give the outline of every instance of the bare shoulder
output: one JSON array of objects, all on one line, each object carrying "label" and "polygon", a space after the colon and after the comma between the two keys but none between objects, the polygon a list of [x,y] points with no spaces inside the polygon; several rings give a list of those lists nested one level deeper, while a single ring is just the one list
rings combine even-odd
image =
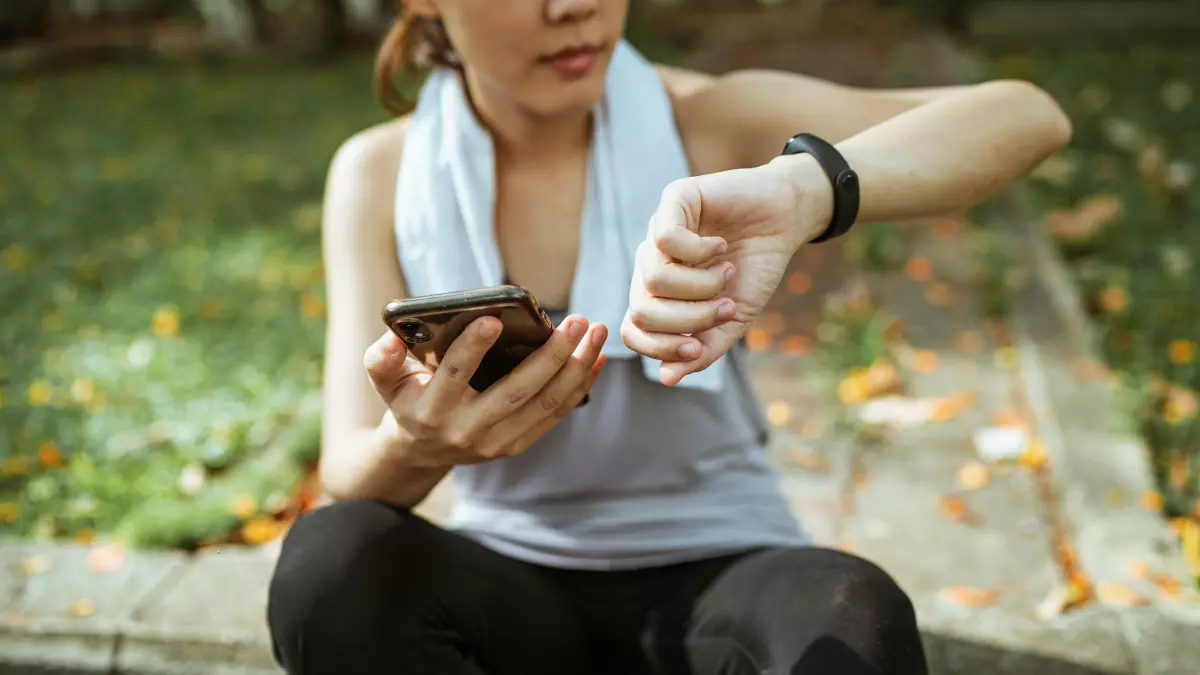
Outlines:
[{"label": "bare shoulder", "polygon": [[364,128],[346,139],[337,150],[330,165],[331,180],[351,176],[355,182],[365,182],[374,187],[384,184],[394,183],[398,170],[409,117],[405,116]]},{"label": "bare shoulder", "polygon": [[655,64],[655,68],[667,89],[668,93],[674,101],[682,101],[712,85],[718,78],[714,75],[690,69],[662,64]]},{"label": "bare shoulder", "polygon": [[379,229],[381,235],[390,222],[394,208],[395,187],[408,119],[398,118],[360,130],[345,140],[338,148],[329,165],[326,181],[324,211],[325,229],[337,231],[345,235],[354,232],[364,235]]}]

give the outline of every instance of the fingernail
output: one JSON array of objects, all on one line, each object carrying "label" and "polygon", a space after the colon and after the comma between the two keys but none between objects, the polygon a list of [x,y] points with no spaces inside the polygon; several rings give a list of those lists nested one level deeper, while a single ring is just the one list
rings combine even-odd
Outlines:
[{"label": "fingernail", "polygon": [[700,350],[698,346],[692,343],[688,343],[681,346],[678,350],[679,355],[686,359],[693,359],[699,356]]},{"label": "fingernail", "polygon": [[728,245],[726,241],[722,241],[716,248],[716,254],[718,255],[726,253],[728,249]]},{"label": "fingernail", "polygon": [[729,265],[725,272],[724,277],[726,281],[730,281],[733,277],[735,273],[734,265]]},{"label": "fingernail", "polygon": [[735,308],[733,303],[728,301],[720,304],[718,310],[717,315],[718,319],[727,320],[734,318],[735,314]]},{"label": "fingernail", "polygon": [[567,332],[572,339],[577,340],[582,337],[586,330],[586,326],[580,321],[572,321],[568,327]]},{"label": "fingernail", "polygon": [[479,335],[485,339],[490,339],[496,336],[499,332],[501,327],[497,321],[485,321],[478,327]]},{"label": "fingernail", "polygon": [[601,346],[605,341],[606,336],[605,333],[606,331],[601,327],[592,332],[590,339],[591,344],[594,346]]}]

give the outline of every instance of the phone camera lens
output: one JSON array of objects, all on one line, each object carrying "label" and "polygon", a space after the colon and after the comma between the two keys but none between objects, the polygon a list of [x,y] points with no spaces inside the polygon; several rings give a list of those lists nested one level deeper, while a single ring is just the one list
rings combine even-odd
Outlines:
[{"label": "phone camera lens", "polygon": [[432,336],[426,327],[420,322],[416,321],[406,320],[398,323],[397,328],[409,339],[414,342],[424,342],[430,340]]}]

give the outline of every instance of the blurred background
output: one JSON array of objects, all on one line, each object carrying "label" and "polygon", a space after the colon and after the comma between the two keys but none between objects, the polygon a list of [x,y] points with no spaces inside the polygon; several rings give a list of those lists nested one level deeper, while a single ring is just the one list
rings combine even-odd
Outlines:
[{"label": "blurred background", "polygon": [[[370,90],[373,50],[395,15],[389,0],[3,0],[0,4],[0,533],[33,540],[118,541],[137,548],[193,551],[220,544],[266,545],[312,502],[324,312],[319,234],[323,181],[332,152],[352,132],[387,118]],[[1197,420],[1200,256],[1200,5],[1191,0],[633,0],[629,38],[653,59],[716,73],[752,66],[788,69],[859,85],[930,85],[1005,77],[1029,79],[1054,94],[1076,124],[1073,143],[1024,182],[1022,189],[1045,220],[1100,337],[1102,364],[1150,452],[1154,490],[1142,498],[1172,527],[1196,577],[1200,577],[1200,426]],[[836,251],[850,265],[902,268],[919,277],[903,241],[878,228]],[[762,347],[801,355],[826,348],[802,327]],[[789,280],[794,296],[831,286],[815,277],[839,273],[832,264]]]}]

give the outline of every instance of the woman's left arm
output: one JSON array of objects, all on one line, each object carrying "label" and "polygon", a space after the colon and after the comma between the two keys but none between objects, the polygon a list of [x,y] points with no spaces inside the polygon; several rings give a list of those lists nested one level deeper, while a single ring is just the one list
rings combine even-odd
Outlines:
[{"label": "woman's left arm", "polygon": [[621,326],[622,340],[633,350],[663,361],[660,378],[671,386],[688,374],[705,369],[735,345],[772,297],[795,251],[824,231],[832,219],[834,199],[829,179],[811,154],[778,156],[788,138],[805,131],[833,143],[859,177],[860,202],[856,223],[949,214],[991,197],[1063,147],[1072,135],[1069,119],[1049,96],[1031,84],[1009,80],[942,89],[863,90],[784,73],[744,72],[722,77],[678,100],[675,107],[681,130],[699,175],[670,184],[648,226],[647,240],[636,258],[628,312]]},{"label": "woman's left arm", "polygon": [[771,71],[742,71],[722,77],[687,99],[688,116],[703,133],[719,134],[730,149],[731,168],[770,164],[794,173],[792,179],[811,196],[832,194],[819,181],[828,181],[808,155],[778,157],[785,141],[798,132],[810,132],[834,144],[859,176],[861,196],[858,223],[946,214],[987,199],[1062,148],[1071,136],[1071,122],[1054,100],[1042,90],[1024,81],[1002,80],[963,86],[903,89],[872,89],[851,87],[794,74]]}]

